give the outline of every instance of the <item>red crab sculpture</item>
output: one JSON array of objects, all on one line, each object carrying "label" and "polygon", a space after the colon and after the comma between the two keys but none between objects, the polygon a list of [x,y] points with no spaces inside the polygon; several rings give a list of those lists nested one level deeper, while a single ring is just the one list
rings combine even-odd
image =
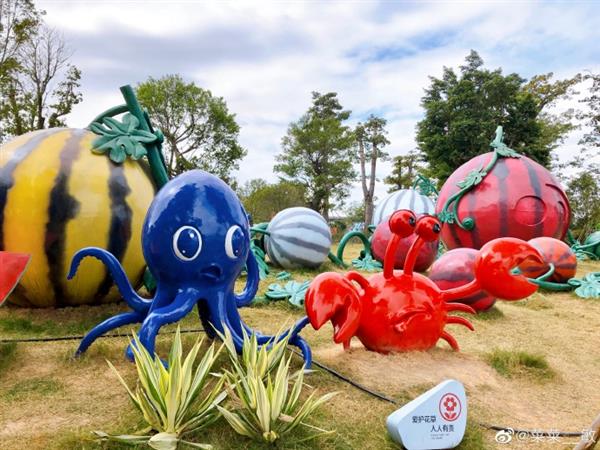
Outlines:
[{"label": "red crab sculpture", "polygon": [[[354,271],[343,274],[329,272],[318,275],[311,283],[306,295],[305,306],[308,317],[313,328],[318,329],[331,319],[334,329],[333,342],[342,343],[346,349],[355,335],[367,349],[383,353],[430,349],[441,337],[455,350],[459,349],[456,339],[444,329],[447,324],[460,324],[473,330],[472,324],[465,318],[447,314],[453,311],[460,311],[474,314],[475,310],[468,305],[448,302],[469,296],[483,289],[497,299],[518,300],[533,294],[538,288],[522,275],[513,273],[512,269],[528,258],[543,261],[540,252],[526,242],[515,238],[501,238],[490,241],[481,248],[474,265],[475,279],[466,285],[447,290],[440,290],[435,283],[423,275],[413,272],[414,263],[421,247],[427,242],[436,241],[441,230],[440,222],[434,216],[424,216],[417,221],[412,211],[402,210],[393,214],[389,220],[393,236],[386,249],[383,272],[372,275],[368,278]],[[400,240],[414,233],[418,236],[408,253],[403,270],[393,270],[394,259]]]}]

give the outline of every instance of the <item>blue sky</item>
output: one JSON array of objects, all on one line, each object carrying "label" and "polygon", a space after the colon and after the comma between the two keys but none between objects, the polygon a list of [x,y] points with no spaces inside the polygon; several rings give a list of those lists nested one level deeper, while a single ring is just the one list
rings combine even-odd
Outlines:
[{"label": "blue sky", "polygon": [[[237,175],[242,182],[259,175],[270,180],[276,180],[271,168],[287,126],[308,108],[313,90],[338,92],[342,105],[353,112],[353,120],[357,121],[371,113],[381,113],[388,121],[391,155],[402,154],[414,148],[415,125],[423,113],[419,103],[429,75],[440,76],[443,66],[458,67],[472,48],[477,50],[490,68],[502,67],[505,73],[516,72],[525,77],[552,71],[560,78],[585,70],[600,71],[600,1],[542,2],[425,2],[375,1],[283,2],[117,1],[37,1],[38,6],[47,11],[46,21],[63,32],[74,52],[73,61],[83,70],[82,87],[85,101],[75,109],[68,122],[73,126],[85,126],[98,112],[121,102],[117,87],[170,73],[179,73],[226,100],[241,126],[240,140],[249,152]],[[575,152],[578,137],[575,133],[557,153],[561,159]],[[382,164],[377,175],[383,178],[390,170],[389,164]],[[557,105],[556,112],[574,105],[575,100]],[[352,192],[352,200],[360,200],[360,192],[356,186]],[[383,195],[386,187],[379,183],[377,193]]]}]

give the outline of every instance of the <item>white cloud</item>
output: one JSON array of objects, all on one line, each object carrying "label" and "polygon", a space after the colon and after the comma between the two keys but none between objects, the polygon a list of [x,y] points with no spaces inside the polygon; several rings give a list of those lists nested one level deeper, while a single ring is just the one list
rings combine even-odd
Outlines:
[{"label": "white cloud", "polygon": [[[525,76],[552,71],[563,77],[585,69],[600,70],[600,16],[594,3],[486,2],[429,2],[425,3],[349,1],[315,2],[259,2],[130,1],[41,1],[38,6],[48,11],[46,21],[63,31],[75,51],[74,60],[83,70],[84,103],[77,107],[70,119],[71,125],[84,126],[99,112],[120,102],[118,87],[126,82],[134,84],[148,76],[181,71],[184,76],[224,97],[241,126],[240,140],[250,153],[242,163],[238,176],[242,182],[258,176],[273,180],[272,165],[289,122],[298,118],[310,105],[310,91],[337,91],[344,107],[353,110],[355,121],[372,111],[382,112],[387,119],[392,154],[405,153],[414,147],[415,126],[421,115],[420,99],[431,75],[440,76],[443,66],[459,66],[471,48],[478,50],[489,67],[503,67],[505,72],[517,72]],[[577,136],[570,138],[560,156],[566,157],[576,151]],[[377,174],[382,178],[389,172],[390,164],[383,164]],[[353,199],[360,200],[360,189],[354,188]],[[380,197],[386,192],[381,183],[376,190]]]}]

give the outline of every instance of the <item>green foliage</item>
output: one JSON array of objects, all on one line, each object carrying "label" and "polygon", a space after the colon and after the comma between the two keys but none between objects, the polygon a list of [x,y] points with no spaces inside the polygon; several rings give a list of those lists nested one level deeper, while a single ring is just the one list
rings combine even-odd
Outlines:
[{"label": "green foliage", "polygon": [[82,99],[79,90],[81,74],[80,70],[69,62],[71,53],[60,34],[43,23],[42,18],[44,12],[36,9],[34,3],[28,0],[2,0],[0,7],[0,141],[10,136],[18,135],[31,131],[51,127],[66,126],[64,119]]},{"label": "green foliage", "polygon": [[444,67],[442,78],[430,77],[431,83],[422,99],[422,105],[425,110],[425,118],[417,124],[417,142],[430,165],[428,175],[444,181],[455,169],[475,156],[489,150],[489,141],[497,126],[504,126],[506,146],[534,159],[543,165],[550,166],[551,152],[574,126],[571,121],[573,117],[572,112],[553,117],[543,109],[553,105],[557,100],[567,98],[574,93],[572,88],[582,78],[578,75],[570,79],[552,82],[552,73],[534,77],[528,82],[516,74],[503,75],[500,68],[492,71],[483,68],[484,62],[474,50],[470,52],[458,74],[451,68]]},{"label": "green foliage", "polygon": [[63,384],[51,378],[30,378],[18,382],[9,388],[5,394],[6,398],[13,401],[21,400],[33,396],[44,396],[51,395],[62,390],[64,388]]},{"label": "green foliage", "polygon": [[103,432],[95,432],[100,439],[133,444],[147,443],[151,447],[158,450],[175,450],[180,442],[198,448],[212,448],[208,445],[191,443],[183,440],[182,436],[210,425],[219,417],[217,406],[226,398],[226,393],[222,391],[224,378],[220,378],[210,386],[211,370],[220,352],[212,344],[205,352],[201,360],[194,370],[195,361],[203,342],[197,340],[184,360],[183,355],[180,330],[178,326],[168,358],[168,369],[164,366],[158,355],[151,356],[140,342],[137,335],[133,332],[134,344],[132,344],[138,377],[138,386],[132,391],[112,364],[108,363],[123,385],[136,408],[140,411],[149,427],[144,432],[156,431],[154,435],[109,435]]},{"label": "green foliage", "polygon": [[[590,74],[583,77],[589,85],[588,93],[580,102],[584,104],[586,109],[579,113],[578,117],[582,122],[585,132],[579,142],[580,150],[576,156],[565,164],[559,165],[556,171],[562,179],[566,181],[567,187],[567,193],[572,211],[572,220],[571,227],[578,238],[582,240],[591,233],[600,229],[600,74]],[[571,173],[565,177],[564,173]]]},{"label": "green foliage", "polygon": [[340,203],[349,195],[350,184],[357,177],[353,167],[355,156],[352,148],[354,141],[354,133],[343,123],[350,117],[350,111],[344,110],[337,99],[337,93],[331,92],[323,95],[317,92],[312,92],[313,104],[299,120],[290,124],[286,135],[282,140],[282,152],[276,156],[277,163],[274,167],[275,171],[282,174],[290,180],[298,182],[306,187],[309,206],[323,215],[327,221],[331,210],[335,202]]},{"label": "green foliage", "polygon": [[159,79],[151,78],[137,86],[136,94],[140,103],[148,112],[152,123],[163,132],[165,141],[164,148],[168,172],[171,177],[190,169],[199,168],[207,171],[221,178],[227,182],[231,182],[231,172],[239,167],[239,162],[248,152],[238,144],[239,125],[235,122],[235,115],[230,113],[223,98],[214,96],[209,90],[202,89],[192,82],[187,84],[180,75],[167,75]]},{"label": "green foliage", "polygon": [[389,160],[389,154],[383,151],[383,147],[387,146],[390,142],[387,138],[388,131],[385,128],[387,121],[383,118],[370,115],[365,123],[359,123],[354,130],[360,166],[360,177],[363,193],[364,213],[364,223],[368,224],[372,223],[372,219],[374,206],[374,196],[376,177],[376,169],[378,161],[385,161]]},{"label": "green foliage", "polygon": [[529,353],[521,351],[511,351],[496,349],[486,356],[488,362],[499,374],[508,378],[519,377],[532,377],[539,380],[545,380],[554,378],[555,374],[551,368],[543,355]]},{"label": "green foliage", "polygon": [[282,180],[276,183],[270,184],[263,179],[258,178],[248,181],[240,190],[240,198],[246,210],[252,217],[254,223],[267,222],[271,219],[280,211],[286,208],[306,205],[306,190],[305,186],[297,182]]},{"label": "green foliage", "polygon": [[[231,402],[227,407],[219,406],[219,410],[236,433],[260,441],[273,443],[301,425],[307,425],[304,421],[312,415],[318,407],[333,397],[337,393],[330,393],[318,398],[314,392],[301,404],[300,397],[303,386],[304,369],[290,375],[291,353],[287,358],[285,353],[287,338],[276,341],[269,349],[266,344],[259,348],[255,334],[250,337],[244,332],[244,340],[242,356],[240,357],[235,350],[231,334],[227,331],[223,337],[233,367],[233,371],[225,371],[226,382]],[[321,432],[325,434],[323,430],[310,426]]]},{"label": "green foliage", "polygon": [[393,165],[391,174],[384,179],[384,183],[390,186],[388,190],[389,194],[398,190],[411,188],[415,182],[419,172],[424,172],[426,168],[424,156],[419,150],[414,149],[410,151],[405,155],[398,155],[393,158]]},{"label": "green foliage", "polygon": [[0,82],[13,75],[10,73],[19,67],[19,54],[25,43],[27,43],[35,32],[40,22],[40,17],[43,13],[35,8],[35,3],[31,0],[2,0],[0,3]]},{"label": "green foliage", "polygon": [[600,166],[596,167],[589,167],[572,176],[567,185],[567,193],[572,210],[572,227],[580,237],[584,237],[600,228]]},{"label": "green foliage", "polygon": [[468,316],[474,320],[487,321],[494,321],[503,319],[505,316],[503,312],[495,306],[494,306],[486,311],[478,312],[475,316]]},{"label": "green foliage", "polygon": [[0,343],[0,377],[4,371],[9,367],[16,357],[17,344],[14,342],[7,343]]},{"label": "green foliage", "polygon": [[364,202],[354,202],[349,204],[345,210],[346,217],[349,224],[358,223],[363,222],[365,213]]}]

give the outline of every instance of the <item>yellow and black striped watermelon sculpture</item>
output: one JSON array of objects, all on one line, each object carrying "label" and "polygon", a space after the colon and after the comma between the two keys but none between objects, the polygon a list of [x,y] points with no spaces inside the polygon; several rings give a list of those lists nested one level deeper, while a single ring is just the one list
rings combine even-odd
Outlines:
[{"label": "yellow and black striped watermelon sculpture", "polygon": [[31,254],[32,258],[27,271],[8,301],[24,306],[47,307],[103,303],[119,300],[119,295],[104,267],[100,262],[90,258],[84,260],[74,279],[68,282],[66,276],[73,254],[81,248],[95,246],[107,249],[119,259],[133,285],[139,284],[145,267],[141,246],[141,229],[146,212],[153,198],[155,190],[147,168],[139,162],[128,160],[118,166],[105,156],[93,154],[91,150],[92,142],[97,136],[87,130],[58,128],[33,132],[16,138],[0,147],[0,250]]}]

